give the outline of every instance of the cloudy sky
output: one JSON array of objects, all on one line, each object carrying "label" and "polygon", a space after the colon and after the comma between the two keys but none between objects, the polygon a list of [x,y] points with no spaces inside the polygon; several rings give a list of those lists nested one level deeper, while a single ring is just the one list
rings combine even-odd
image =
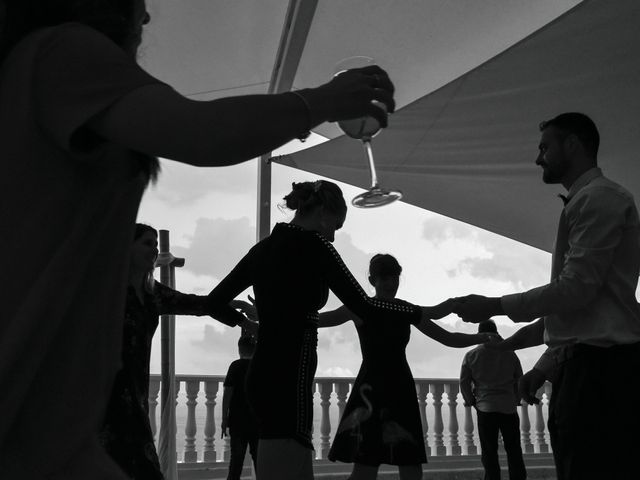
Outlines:
[{"label": "cloudy sky", "polygon": [[[344,227],[336,236],[335,245],[348,266],[366,290],[373,294],[366,281],[368,262],[373,254],[380,252],[394,254],[404,268],[398,297],[424,306],[438,303],[449,297],[473,293],[495,296],[537,286],[547,282],[550,262],[549,254],[457,221],[402,203],[397,203],[383,208],[368,210],[350,208]],[[206,294],[226,275],[256,241],[256,203],[257,161],[251,161],[234,167],[199,169],[164,159],[160,180],[145,193],[138,220],[170,231],[173,254],[186,259],[185,266],[176,272],[177,288],[183,292]],[[237,357],[236,346],[239,330],[229,328],[209,318],[178,317],[176,331],[176,372],[184,374],[225,374],[228,364]],[[320,331],[318,376],[356,376],[361,359],[357,335],[354,325],[350,324]],[[415,377],[457,377],[464,350],[447,348],[413,329],[407,356]],[[274,164],[272,194],[272,223],[290,221],[291,213],[279,207],[282,197],[290,191],[291,182],[318,179],[314,175]],[[476,331],[474,326],[463,324],[454,314],[441,321],[446,329],[468,332]],[[531,367],[541,352],[541,347],[519,352],[524,369]],[[155,338],[151,369],[155,374],[160,372],[159,331]],[[504,317],[497,317],[502,336],[511,335],[517,327]],[[362,190],[340,183],[348,200]],[[326,307],[333,308],[339,305],[333,296]],[[285,151],[300,147],[291,145]]]}]

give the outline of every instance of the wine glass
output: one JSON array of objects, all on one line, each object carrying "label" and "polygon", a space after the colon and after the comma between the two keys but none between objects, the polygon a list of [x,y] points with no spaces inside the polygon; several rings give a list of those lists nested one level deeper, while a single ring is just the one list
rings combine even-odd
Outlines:
[{"label": "wine glass", "polygon": [[[402,193],[398,190],[385,188],[379,185],[372,150],[371,141],[374,136],[378,134],[381,129],[380,123],[373,117],[368,116],[338,122],[339,128],[348,136],[355,139],[361,140],[368,163],[371,179],[371,187],[366,191],[358,195],[352,199],[352,205],[361,208],[372,208],[386,205],[402,198]],[[336,64],[334,76],[338,75],[349,69],[363,67],[376,64],[371,57],[361,56],[355,56],[344,59]],[[371,100],[377,107],[386,111],[386,106],[381,102]]]}]

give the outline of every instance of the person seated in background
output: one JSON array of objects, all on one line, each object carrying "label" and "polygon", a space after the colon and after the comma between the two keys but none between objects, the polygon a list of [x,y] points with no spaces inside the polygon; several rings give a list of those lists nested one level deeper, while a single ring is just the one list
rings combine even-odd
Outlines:
[{"label": "person seated in background", "polygon": [[[148,395],[149,385],[149,366],[153,336],[159,324],[159,315],[168,314],[207,316],[206,296],[181,293],[162,284],[154,279],[153,272],[158,253],[157,244],[158,233],[153,227],[137,223],[134,242],[131,246],[128,284],[122,343],[121,367],[116,376],[100,435],[101,444],[117,464],[132,480],[163,480],[149,419]],[[255,331],[251,321],[247,319],[238,323],[244,328]],[[235,325],[227,322],[228,327]]]},{"label": "person seated in background", "polygon": [[[476,408],[478,429],[482,453],[481,458],[485,473],[484,480],[500,480],[501,476],[498,458],[498,433],[502,435],[503,442],[507,455],[510,480],[523,480],[527,478],[520,441],[519,417],[517,411],[520,400],[518,393],[518,382],[523,373],[519,359],[513,351],[492,348],[492,344],[482,344],[466,353],[462,363],[460,378],[460,388],[466,406],[472,406]],[[499,334],[494,320],[486,320],[478,323],[478,333],[488,333]]]},{"label": "person seated in background", "polygon": [[221,425],[222,435],[230,434],[230,456],[228,480],[239,480],[242,473],[246,450],[248,445],[254,466],[256,470],[257,458],[258,434],[256,422],[249,408],[245,393],[245,380],[248,367],[255,351],[256,344],[254,338],[249,335],[242,335],[238,342],[239,359],[233,361],[230,365],[224,381],[224,389],[222,407],[222,421]]}]

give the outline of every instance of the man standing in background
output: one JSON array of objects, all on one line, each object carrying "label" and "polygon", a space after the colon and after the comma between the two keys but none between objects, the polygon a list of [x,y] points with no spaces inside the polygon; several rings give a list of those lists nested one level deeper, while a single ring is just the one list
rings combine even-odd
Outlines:
[{"label": "man standing in background", "polygon": [[[478,430],[482,453],[481,458],[485,473],[484,480],[500,480],[501,476],[498,458],[498,433],[501,433],[507,456],[510,480],[523,480],[527,477],[520,442],[519,417],[517,411],[520,399],[517,392],[519,379],[522,375],[522,367],[516,354],[512,351],[500,350],[481,344],[466,354],[463,360],[460,376],[460,387],[466,406],[476,407]],[[498,333],[494,320],[486,320],[478,324],[478,333]]]}]

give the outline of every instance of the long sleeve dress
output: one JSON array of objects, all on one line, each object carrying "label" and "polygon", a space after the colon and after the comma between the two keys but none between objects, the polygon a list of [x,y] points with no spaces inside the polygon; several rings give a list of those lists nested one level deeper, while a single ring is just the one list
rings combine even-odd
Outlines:
[{"label": "long sleeve dress", "polygon": [[329,460],[375,466],[382,464],[409,465],[427,463],[422,431],[422,426],[414,380],[405,356],[405,349],[410,337],[410,325],[405,322],[396,320],[371,322],[363,318],[362,324],[357,328],[362,354],[362,364],[354,384],[329,453]]},{"label": "long sleeve dress", "polygon": [[[100,436],[103,447],[130,478],[144,480],[161,480],[163,477],[155,447],[148,414],[149,369],[152,340],[159,323],[159,315],[168,314],[193,315],[200,316],[207,314],[206,297],[178,292],[156,281],[153,293],[144,293],[144,304],[140,302],[133,287],[129,287],[127,292],[125,317],[122,342],[122,365],[116,376]],[[236,326],[231,322],[223,322],[230,326]]]},{"label": "long sleeve dress", "polygon": [[317,232],[306,230],[293,224],[279,223],[274,228],[270,236],[255,245],[226,278],[209,295],[211,315],[236,323],[240,314],[227,304],[248,287],[253,286],[258,314],[260,319],[257,346],[247,377],[247,397],[258,423],[259,439],[292,438],[308,448],[312,448],[311,435],[313,415],[313,379],[317,364],[317,337],[318,311],[326,304],[329,288],[355,314],[373,321],[391,319],[408,324],[420,322],[421,310],[413,305],[382,301],[368,296],[353,277],[330,242]]}]

